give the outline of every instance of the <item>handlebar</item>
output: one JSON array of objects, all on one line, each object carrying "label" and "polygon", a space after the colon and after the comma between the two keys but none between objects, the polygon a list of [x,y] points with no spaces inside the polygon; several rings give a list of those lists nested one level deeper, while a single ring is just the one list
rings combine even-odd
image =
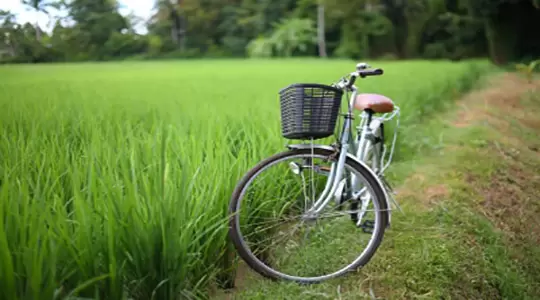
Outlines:
[{"label": "handlebar", "polygon": [[384,71],[382,69],[378,68],[379,69],[368,70],[364,70],[359,72],[359,75],[363,78],[369,76],[374,76],[383,75]]},{"label": "handlebar", "polygon": [[359,63],[357,66],[357,71],[350,74],[350,79],[348,80],[345,78],[341,79],[337,84],[335,84],[338,88],[345,89],[343,88],[351,89],[355,82],[358,76],[359,77],[364,78],[370,76],[376,76],[383,75],[384,71],[383,70],[379,68],[375,69],[366,69],[370,66],[364,63]]}]

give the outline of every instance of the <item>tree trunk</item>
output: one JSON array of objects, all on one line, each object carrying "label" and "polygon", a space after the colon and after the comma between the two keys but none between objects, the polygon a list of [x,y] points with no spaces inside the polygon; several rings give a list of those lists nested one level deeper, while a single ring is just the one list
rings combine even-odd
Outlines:
[{"label": "tree trunk", "polygon": [[385,16],[392,22],[393,26],[393,38],[395,51],[398,58],[406,58],[406,47],[408,32],[408,24],[406,16],[406,3],[403,1],[383,0],[382,3],[386,8]]},{"label": "tree trunk", "polygon": [[186,40],[187,24],[185,16],[179,16],[179,20],[178,18],[179,23],[178,26],[179,30],[178,35],[179,33],[179,46],[182,51],[184,51],[186,47]]},{"label": "tree trunk", "polygon": [[178,31],[178,30],[175,24],[173,22],[173,25],[171,29],[171,38],[174,44],[177,45],[179,44]]},{"label": "tree trunk", "polygon": [[41,42],[41,33],[39,25],[37,21],[36,22],[35,26],[36,36],[36,40],[39,42]]},{"label": "tree trunk", "polygon": [[181,13],[180,13],[182,2],[181,0],[176,1],[172,1],[171,8],[170,6],[171,12],[171,16],[172,26],[171,33],[173,36],[173,42],[181,51],[185,50],[186,42],[186,31],[187,24],[185,16]]},{"label": "tree trunk", "polygon": [[499,7],[499,13],[491,17],[486,18],[485,21],[486,36],[488,44],[490,57],[492,62],[497,65],[504,65],[516,59],[517,46],[520,33],[518,25],[519,25],[519,18],[524,14],[518,10],[517,11],[518,6],[510,4]]},{"label": "tree trunk", "polygon": [[176,46],[179,46],[179,23],[178,19],[179,19],[175,6],[169,8],[171,9],[170,13],[171,29],[171,38],[173,42]]},{"label": "tree trunk", "polygon": [[177,0],[176,2],[176,6],[177,6],[180,13],[177,13],[177,20],[179,39],[179,46],[182,51],[186,50],[187,20],[183,4],[184,6],[184,1],[182,0]]},{"label": "tree trunk", "polygon": [[180,33],[180,40],[179,44],[180,50],[184,51],[186,47],[185,36],[185,30],[183,29],[181,29],[179,35]]},{"label": "tree trunk", "polygon": [[406,58],[406,44],[408,33],[408,24],[406,18],[403,14],[396,14],[394,21],[394,38],[397,55],[400,59]]},{"label": "tree trunk", "polygon": [[10,40],[9,45],[9,46],[8,50],[10,51],[8,51],[11,57],[15,57],[17,53],[17,52],[14,46],[11,42]]},{"label": "tree trunk", "polygon": [[327,57],[326,47],[325,36],[325,18],[324,5],[321,0],[319,0],[318,9],[318,19],[317,24],[318,38],[319,56],[322,57]]}]

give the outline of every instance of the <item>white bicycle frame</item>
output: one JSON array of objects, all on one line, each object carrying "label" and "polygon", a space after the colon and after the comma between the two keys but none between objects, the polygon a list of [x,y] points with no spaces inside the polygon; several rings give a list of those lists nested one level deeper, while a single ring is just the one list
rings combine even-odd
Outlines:
[{"label": "white bicycle frame", "polygon": [[[326,185],[322,193],[310,209],[306,211],[306,215],[316,215],[322,211],[333,198],[343,178],[345,161],[347,157],[352,158],[367,168],[378,182],[385,193],[385,200],[387,204],[389,217],[390,217],[390,203],[388,197],[399,209],[399,206],[395,200],[388,192],[381,180],[381,176],[384,171],[390,164],[396,140],[399,123],[395,129],[393,142],[389,159],[384,165],[384,157],[386,153],[386,147],[383,146],[384,150],[377,164],[381,166],[377,172],[365,163],[365,157],[369,146],[368,139],[374,137],[373,133],[381,123],[392,119],[399,114],[399,107],[395,106],[394,110],[389,117],[385,114],[381,117],[373,117],[373,115],[362,111],[360,124],[357,128],[356,140],[352,133],[353,111],[354,105],[358,92],[356,86],[352,85],[348,87],[348,81],[342,81],[336,86],[343,90],[350,90],[352,93],[348,105],[348,109],[342,129],[340,138],[339,156],[337,162],[332,164]],[[360,181],[352,174],[351,179],[352,195],[353,199],[357,199],[366,192],[366,187],[360,188]],[[300,145],[289,145],[289,148],[312,148],[316,147],[325,148],[330,148],[330,146],[309,144],[302,144]],[[363,203],[361,209],[365,211],[367,204]],[[350,75],[358,77],[358,72],[355,72]]]}]

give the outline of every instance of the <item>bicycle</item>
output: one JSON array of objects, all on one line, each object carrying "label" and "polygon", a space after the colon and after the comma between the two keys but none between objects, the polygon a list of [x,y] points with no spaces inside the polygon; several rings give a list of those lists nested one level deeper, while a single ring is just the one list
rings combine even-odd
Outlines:
[{"label": "bicycle", "polygon": [[[356,79],[382,75],[383,69],[370,69],[366,63],[358,63],[355,70],[332,85],[314,84],[292,84],[280,91],[282,135],[287,139],[310,140],[310,143],[290,144],[287,150],[262,160],[245,174],[234,189],[229,206],[229,235],[239,255],[253,270],[270,279],[282,279],[305,283],[314,283],[336,277],[358,269],[368,263],[380,245],[385,231],[391,224],[391,203],[399,207],[393,196],[393,190],[384,177],[384,172],[390,164],[395,148],[399,118],[395,130],[390,152],[385,144],[384,124],[399,115],[400,109],[387,97],[376,94],[360,94],[355,84]],[[253,191],[246,190],[264,171],[288,159],[293,159],[275,172],[269,172],[268,188],[256,185]],[[366,247],[358,256],[351,257],[351,249],[362,234],[358,234],[359,227],[366,234],[372,234]],[[334,134],[338,115],[344,116],[344,120],[339,137],[331,145],[314,144],[314,140],[326,138]],[[283,249],[270,250],[259,245],[271,240],[285,243]],[[340,113],[342,95],[352,91],[345,115]],[[327,244],[343,239],[350,241],[351,248],[333,248]],[[281,254],[290,254],[293,246],[301,246],[298,254],[287,260],[276,258]],[[306,237],[312,233],[314,250],[305,250],[302,236]],[[352,128],[355,109],[361,111],[359,124],[355,136]],[[302,191],[293,193],[290,189],[292,184],[301,181]],[[300,230],[300,226],[324,223],[323,228],[312,232],[310,225]],[[282,218],[285,224],[274,225],[273,218]],[[328,238],[320,238],[325,231],[338,236]],[[340,263],[342,267],[330,270],[329,263]],[[306,175],[322,175],[306,183]],[[297,220],[302,224],[292,228],[288,222]],[[247,225],[244,231],[240,228],[243,217]],[[272,196],[268,201],[260,200],[265,195]],[[290,229],[292,233],[284,235],[283,231]],[[316,197],[316,191],[323,191]],[[316,262],[308,262],[312,257]],[[373,218],[368,217],[373,212]]]}]

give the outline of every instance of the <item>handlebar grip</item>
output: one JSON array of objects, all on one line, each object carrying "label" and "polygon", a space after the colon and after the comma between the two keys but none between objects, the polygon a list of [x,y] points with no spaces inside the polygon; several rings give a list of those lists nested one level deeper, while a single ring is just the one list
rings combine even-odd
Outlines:
[{"label": "handlebar grip", "polygon": [[354,76],[353,75],[350,79],[348,85],[347,83],[347,88],[351,88],[354,84],[356,80],[356,77]]},{"label": "handlebar grip", "polygon": [[364,78],[368,76],[376,76],[381,75],[384,73],[382,69],[371,69],[369,70],[364,70],[358,71],[352,74],[350,75],[352,75],[347,85],[346,86],[347,88],[351,88],[354,84],[357,78],[357,76]]},{"label": "handlebar grip", "polygon": [[363,70],[359,72],[359,75],[363,78],[369,76],[376,76],[381,75],[385,72],[381,69],[375,69],[371,70]]}]

